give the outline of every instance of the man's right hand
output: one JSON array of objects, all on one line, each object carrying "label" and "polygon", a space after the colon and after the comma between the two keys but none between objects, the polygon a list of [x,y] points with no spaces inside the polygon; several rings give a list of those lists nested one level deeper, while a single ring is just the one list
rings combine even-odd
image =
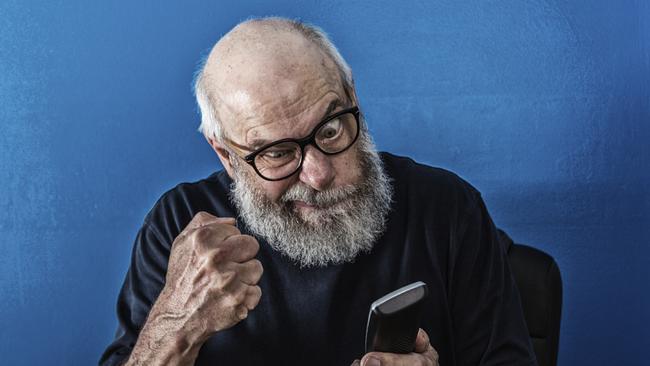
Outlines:
[{"label": "man's right hand", "polygon": [[230,327],[247,317],[249,311],[255,308],[261,296],[261,289],[257,284],[263,272],[262,264],[254,258],[260,248],[257,240],[251,236],[241,234],[235,225],[235,220],[231,218],[219,218],[200,211],[175,240],[172,246],[166,279],[166,284],[156,305],[177,316],[193,315],[193,320],[197,322],[198,330],[208,336],[213,333]]},{"label": "man's right hand", "polygon": [[130,358],[128,363],[159,364],[171,363],[180,364],[193,364],[201,345],[214,333],[231,327],[247,317],[249,311],[254,309],[260,300],[261,290],[257,284],[263,272],[262,264],[254,258],[260,248],[257,240],[251,236],[241,234],[235,225],[235,218],[219,218],[200,211],[176,238],[171,248],[165,285],[151,311]]}]

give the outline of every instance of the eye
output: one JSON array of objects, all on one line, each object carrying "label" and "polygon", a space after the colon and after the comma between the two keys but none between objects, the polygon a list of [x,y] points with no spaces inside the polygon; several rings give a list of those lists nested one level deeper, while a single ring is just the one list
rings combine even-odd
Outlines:
[{"label": "eye", "polygon": [[318,133],[318,137],[321,139],[331,139],[336,138],[339,134],[341,130],[341,121],[337,118],[327,123],[321,127]]},{"label": "eye", "polygon": [[263,158],[268,159],[283,159],[288,157],[288,156],[293,154],[293,151],[284,149],[285,150],[273,150],[265,151],[260,155],[263,155]]}]

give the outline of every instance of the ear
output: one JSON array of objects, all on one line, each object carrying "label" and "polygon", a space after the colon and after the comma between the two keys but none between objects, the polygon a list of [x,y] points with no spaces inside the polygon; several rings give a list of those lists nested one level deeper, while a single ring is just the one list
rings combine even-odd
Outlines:
[{"label": "ear", "polygon": [[206,139],[212,148],[216,153],[221,163],[226,170],[229,176],[233,179],[233,168],[230,161],[230,154],[215,138],[210,138],[206,136]]}]

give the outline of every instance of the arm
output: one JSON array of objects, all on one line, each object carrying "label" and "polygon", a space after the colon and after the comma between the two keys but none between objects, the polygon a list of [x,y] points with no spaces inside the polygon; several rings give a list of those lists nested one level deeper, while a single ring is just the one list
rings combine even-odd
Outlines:
[{"label": "arm", "polygon": [[457,365],[531,365],[536,364],[520,301],[519,294],[512,276],[505,251],[497,237],[495,227],[479,194],[477,192],[474,204],[469,207],[459,225],[458,235],[452,243],[449,272],[449,295],[452,320],[454,327],[454,352]]},{"label": "arm", "polygon": [[[120,327],[116,341],[106,351],[99,363],[108,364],[118,364],[130,353],[127,365],[193,364],[203,343],[213,334],[234,325],[247,317],[249,311],[255,308],[261,295],[261,290],[257,285],[262,273],[261,263],[253,258],[260,247],[253,237],[240,234],[232,219],[220,219],[205,213],[199,213],[176,238],[172,246],[163,287],[149,312],[148,300],[153,298],[147,288],[151,273],[164,273],[155,256],[139,255],[146,252],[137,246],[149,243],[136,241],[134,259],[118,302],[118,315],[120,319]],[[143,324],[141,333],[137,330]]]},{"label": "arm", "polygon": [[118,325],[114,339],[104,352],[99,361],[99,366],[122,365],[130,355],[137,340],[140,332],[155,301],[164,287],[166,269],[171,247],[171,243],[164,240],[146,221],[139,231],[134,242],[129,269],[125,278],[117,300],[117,315]]},{"label": "arm", "polygon": [[193,365],[197,357],[201,346],[207,340],[197,328],[193,329],[191,323],[181,315],[166,311],[157,305],[166,302],[161,300],[152,309],[147,320],[125,365]]}]

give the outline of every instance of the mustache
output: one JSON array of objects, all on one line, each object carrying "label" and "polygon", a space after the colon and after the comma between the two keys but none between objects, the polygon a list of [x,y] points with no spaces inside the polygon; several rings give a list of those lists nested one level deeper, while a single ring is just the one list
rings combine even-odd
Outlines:
[{"label": "mustache", "polygon": [[349,185],[328,189],[323,191],[319,191],[309,187],[302,183],[298,183],[291,187],[280,197],[279,201],[283,203],[289,203],[293,201],[301,201],[312,206],[324,208],[328,207],[350,198],[358,191],[358,187],[354,185]]}]

